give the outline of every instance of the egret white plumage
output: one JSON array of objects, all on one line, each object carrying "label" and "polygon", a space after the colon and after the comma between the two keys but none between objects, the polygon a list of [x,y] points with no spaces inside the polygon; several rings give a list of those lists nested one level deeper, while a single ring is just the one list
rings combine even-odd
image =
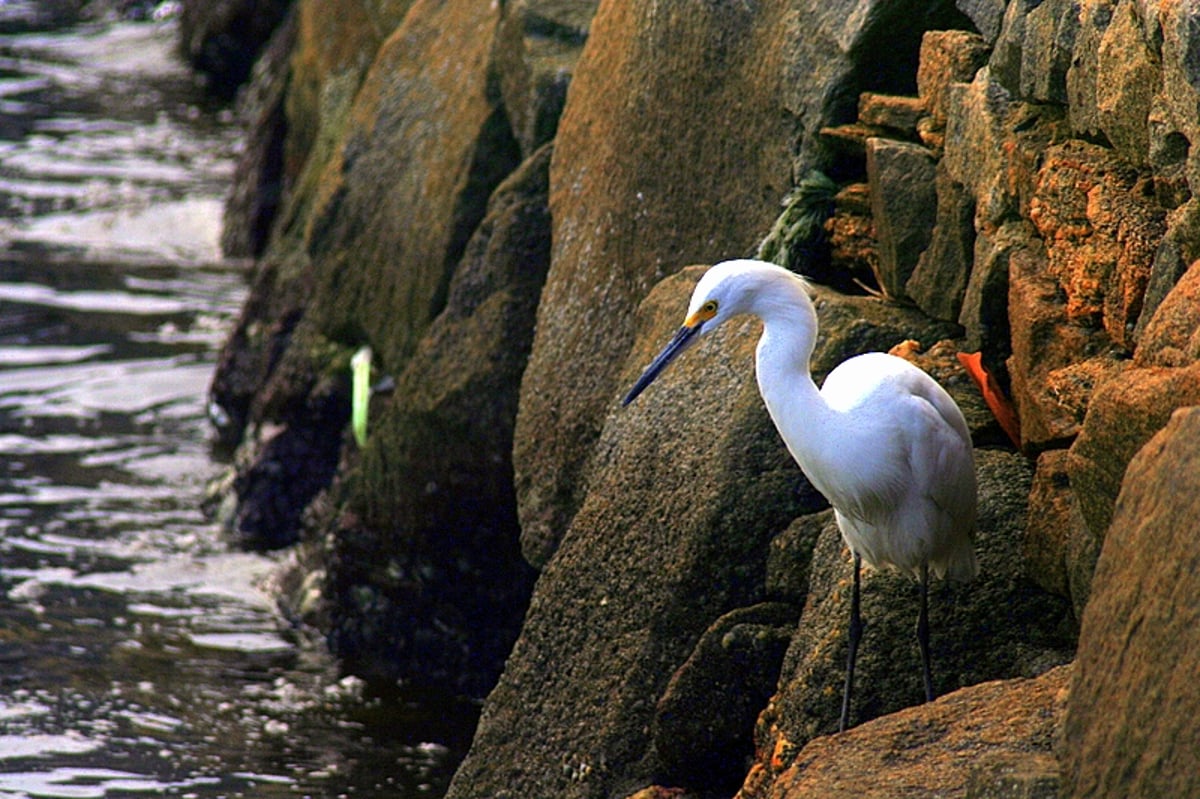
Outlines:
[{"label": "egret white plumage", "polygon": [[855,662],[862,629],[859,605],[861,562],[876,568],[890,566],[917,577],[921,587],[917,630],[927,702],[934,698],[929,650],[928,599],[929,574],[965,581],[979,573],[972,543],[976,513],[976,479],[970,434],[961,411],[946,391],[930,376],[908,361],[884,353],[867,353],[850,358],[833,370],[818,390],[809,368],[818,328],[817,315],[803,279],[780,266],[753,260],[734,260],[715,265],[704,274],[694,290],[684,324],[636,382],[623,401],[627,406],[689,345],[730,318],[746,313],[760,317],[764,327],[756,350],[756,375],[760,394],[786,446],[810,482],[832,505],[839,530],[853,557],[853,583],[847,664],[839,729],[848,726]]}]

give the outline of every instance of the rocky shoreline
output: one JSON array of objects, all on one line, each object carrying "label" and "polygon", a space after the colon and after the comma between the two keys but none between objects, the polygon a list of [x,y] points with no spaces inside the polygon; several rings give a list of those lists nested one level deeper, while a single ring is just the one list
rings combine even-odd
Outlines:
[{"label": "rocky shoreline", "polygon": [[[273,31],[242,104],[253,126],[227,215],[226,248],[258,259],[253,289],[212,386],[226,441],[239,448],[228,523],[249,547],[297,546],[293,611],[322,630],[349,670],[487,699],[473,746],[450,788],[450,797],[893,795],[911,785],[953,796],[1184,796],[1197,791],[1195,658],[1195,485],[1200,396],[1200,232],[1197,222],[1200,12],[1192,3],[1091,0],[825,3],[471,2],[460,0],[330,4],[296,0]],[[868,625],[855,730],[835,738],[849,567],[824,503],[791,462],[763,411],[752,377],[753,324],[730,326],[665,377],[653,401],[622,410],[617,399],[676,324],[702,264],[757,252],[765,240],[818,281],[823,334],[813,365],[819,377],[852,353],[901,345],[963,405],[978,449],[980,580],[935,590],[932,612],[939,701],[923,707],[910,630],[915,586],[895,574],[871,574],[863,589]],[[392,388],[374,397],[370,438],[360,451],[348,432],[349,357],[368,344]],[[1010,444],[955,356],[976,351],[1010,396],[1021,421],[1020,447]],[[821,236],[788,238],[801,190],[822,174],[833,182]],[[185,14],[187,43],[219,30]]]}]

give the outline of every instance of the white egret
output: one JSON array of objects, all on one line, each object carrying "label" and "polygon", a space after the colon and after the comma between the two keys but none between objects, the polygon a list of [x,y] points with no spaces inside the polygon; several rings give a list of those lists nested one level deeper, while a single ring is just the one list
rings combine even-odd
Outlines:
[{"label": "white egret", "polygon": [[647,368],[623,400],[628,406],[678,354],[705,332],[740,314],[753,314],[764,322],[756,352],[756,375],[760,394],[785,444],[805,475],[833,506],[838,527],[854,558],[848,656],[839,729],[848,726],[855,660],[862,631],[859,603],[861,562],[877,568],[889,565],[918,578],[921,589],[917,630],[927,702],[934,698],[929,651],[928,574],[966,581],[979,572],[972,544],[976,513],[976,480],[970,435],[962,413],[948,393],[926,373],[900,357],[870,352],[850,358],[833,370],[818,390],[809,368],[819,324],[804,279],[779,266],[751,259],[722,262],[705,273],[695,288],[683,326]]}]

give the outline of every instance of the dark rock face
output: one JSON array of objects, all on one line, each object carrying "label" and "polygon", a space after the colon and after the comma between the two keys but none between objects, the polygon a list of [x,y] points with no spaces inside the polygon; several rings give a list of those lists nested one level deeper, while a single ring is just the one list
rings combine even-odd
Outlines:
[{"label": "dark rock face", "polygon": [[545,145],[499,187],[450,284],[446,307],[430,326],[381,411],[359,463],[346,480],[344,510],[332,521],[335,532],[328,546],[333,648],[355,672],[427,683],[479,698],[493,686],[520,627],[535,574],[519,553],[511,455],[518,386],[531,341],[538,292],[549,264],[549,224],[546,191],[551,148]]},{"label": "dark rock face", "polygon": [[212,2],[183,2],[181,18],[181,40],[183,54],[193,67],[208,77],[211,91],[232,98],[241,85],[245,83],[262,48],[287,13],[292,0],[216,0]]},{"label": "dark rock face", "polygon": [[652,727],[652,747],[662,763],[661,780],[670,785],[702,785],[732,793],[738,788],[753,752],[752,733],[757,716],[775,691],[780,666],[796,625],[796,606],[784,603],[766,603],[733,611],[715,621],[704,633],[686,662],[674,673],[656,707]]},{"label": "dark rock face", "polygon": [[299,540],[302,515],[309,502],[331,482],[336,471],[342,446],[342,436],[329,433],[344,428],[349,418],[349,382],[343,378],[330,380],[308,393],[302,410],[266,437],[254,462],[237,474],[233,486],[238,502],[238,511],[232,525],[237,541],[244,548],[255,550],[274,550],[294,544]]},{"label": "dark rock face", "polygon": [[285,104],[289,73],[288,60],[296,46],[297,14],[291,10],[275,31],[256,63],[249,88],[241,94],[239,113],[245,122],[246,142],[236,165],[232,191],[226,203],[221,243],[223,252],[229,257],[255,257],[264,255],[271,229],[292,176],[284,173],[284,148],[288,131]]},{"label": "dark rock face", "polygon": [[[497,12],[473,3],[389,5],[389,9],[348,6],[331,18],[328,4],[302,4],[296,10],[296,48],[282,105],[289,119],[283,150],[284,197],[246,309],[223,354],[212,391],[229,444],[244,440],[233,488],[239,501],[233,525],[246,542],[261,547],[293,542],[307,517],[306,561],[323,571],[329,641],[351,669],[480,698],[492,687],[516,635],[535,574],[518,554],[511,458],[517,391],[529,350],[537,302],[549,263],[547,178],[552,149],[538,148],[523,165],[491,81]],[[348,360],[363,342],[374,348],[377,369],[394,378],[394,390],[372,401],[371,437],[362,453],[346,446]],[[387,41],[378,32],[388,20],[399,26]]]}]

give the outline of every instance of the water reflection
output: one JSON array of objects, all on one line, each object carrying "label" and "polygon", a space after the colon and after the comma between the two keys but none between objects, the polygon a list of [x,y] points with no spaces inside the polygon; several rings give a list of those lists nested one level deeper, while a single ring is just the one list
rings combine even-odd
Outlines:
[{"label": "water reflection", "polygon": [[267,591],[278,559],[229,550],[219,533],[198,511],[207,482],[219,472],[210,452],[204,400],[217,349],[246,290],[241,267],[218,258],[220,208],[236,142],[228,122],[202,106],[189,75],[172,61],[173,32],[159,25],[129,23],[101,29],[0,37],[0,454],[0,766],[0,797],[115,797],[163,793],[190,796],[437,796],[444,790],[449,768],[469,740],[472,710],[337,679],[331,664],[278,616]]}]

